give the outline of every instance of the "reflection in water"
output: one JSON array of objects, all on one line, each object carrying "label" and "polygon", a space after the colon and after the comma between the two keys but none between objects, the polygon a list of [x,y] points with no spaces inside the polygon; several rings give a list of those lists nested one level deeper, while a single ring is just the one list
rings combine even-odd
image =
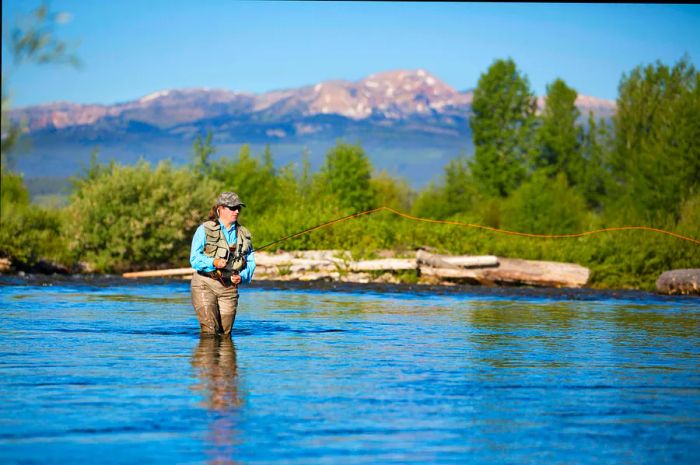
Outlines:
[{"label": "reflection in water", "polygon": [[241,403],[238,391],[236,352],[235,346],[231,337],[221,337],[213,335],[202,335],[192,358],[192,366],[196,369],[200,383],[197,389],[204,391],[205,399],[205,405],[212,410],[223,411],[239,407]]},{"label": "reflection in water", "polygon": [[214,335],[201,335],[199,343],[192,356],[192,365],[196,371],[199,383],[193,388],[202,394],[204,400],[203,405],[213,413],[212,419],[207,437],[207,441],[210,446],[207,451],[210,464],[232,464],[237,463],[234,458],[237,438],[240,435],[237,412],[242,403],[239,393],[235,343],[231,338]]},{"label": "reflection in water", "polygon": [[[473,302],[471,311],[465,314],[465,320],[474,331],[469,336],[470,341],[475,344],[476,360],[498,369],[520,368],[541,370],[568,368],[572,364],[567,357],[551,355],[560,352],[568,354],[576,351],[576,329],[583,319],[582,311],[578,305],[572,304],[549,303],[534,305],[515,302],[482,302]],[[497,373],[488,370],[489,376]]]}]

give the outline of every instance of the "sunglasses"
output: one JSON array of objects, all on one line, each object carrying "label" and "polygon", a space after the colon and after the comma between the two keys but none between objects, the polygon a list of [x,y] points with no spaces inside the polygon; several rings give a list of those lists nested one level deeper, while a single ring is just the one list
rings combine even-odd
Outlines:
[{"label": "sunglasses", "polygon": [[231,206],[223,205],[223,206],[231,211],[241,211],[241,207],[240,205],[232,207]]}]

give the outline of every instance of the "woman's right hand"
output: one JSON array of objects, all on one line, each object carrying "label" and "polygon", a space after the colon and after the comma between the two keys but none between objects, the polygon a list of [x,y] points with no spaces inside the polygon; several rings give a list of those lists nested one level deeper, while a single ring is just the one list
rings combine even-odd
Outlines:
[{"label": "woman's right hand", "polygon": [[214,267],[218,269],[224,268],[226,265],[226,260],[225,260],[222,258],[216,258],[213,263]]}]

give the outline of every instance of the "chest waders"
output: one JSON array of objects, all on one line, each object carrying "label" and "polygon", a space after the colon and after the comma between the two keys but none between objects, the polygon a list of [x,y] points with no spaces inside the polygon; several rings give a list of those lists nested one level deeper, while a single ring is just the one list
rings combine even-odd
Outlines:
[{"label": "chest waders", "polygon": [[231,276],[240,274],[240,271],[246,267],[246,255],[252,251],[251,235],[248,229],[236,223],[237,233],[237,239],[235,244],[229,244],[226,240],[221,225],[218,221],[208,221],[203,224],[206,239],[203,254],[214,259],[221,258],[226,260],[226,267],[204,274],[219,281],[223,286],[228,287],[232,285]]}]

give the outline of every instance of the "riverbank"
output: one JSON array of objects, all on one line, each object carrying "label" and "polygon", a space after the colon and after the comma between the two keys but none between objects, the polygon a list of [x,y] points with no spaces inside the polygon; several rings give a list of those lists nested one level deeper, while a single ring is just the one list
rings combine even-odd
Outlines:
[{"label": "riverbank", "polygon": [[[413,255],[398,257],[391,251],[385,251],[379,258],[355,260],[349,252],[334,250],[317,250],[273,253],[257,252],[255,256],[256,269],[255,274],[257,279],[289,281],[324,281],[368,283],[412,283],[450,285],[462,283],[492,286],[497,285],[514,286],[525,285],[579,288],[587,284],[591,270],[574,263],[515,259],[487,255],[483,256],[463,255],[439,255],[419,248]],[[161,269],[124,273],[123,277],[129,278],[150,277],[171,277],[180,276],[187,279],[195,271],[191,268]]]},{"label": "riverbank", "polygon": [[[571,301],[596,301],[609,299],[631,301],[642,299],[649,299],[665,302],[699,298],[695,296],[679,295],[672,296],[640,290],[616,289],[566,288],[520,286],[493,287],[465,284],[457,284],[449,286],[430,284],[408,283],[364,283],[321,281],[296,281],[262,280],[254,279],[252,283],[242,288],[242,292],[249,290],[309,291],[372,294],[404,294],[457,296],[464,295],[487,298],[564,300]],[[181,278],[125,278],[119,275],[99,274],[48,275],[47,274],[25,274],[0,275],[0,289],[4,286],[35,286],[42,287],[65,286],[89,286],[99,290],[112,287],[125,287],[145,285],[168,286],[174,283],[187,287],[189,283]]]},{"label": "riverbank", "polygon": [[[351,284],[419,286],[423,288],[463,287],[474,288],[479,286],[512,288],[537,286],[537,287],[569,289],[585,288],[615,292],[620,288],[634,292],[653,291],[653,289],[640,289],[610,286],[602,286],[598,283],[589,281],[592,271],[575,263],[515,259],[494,256],[440,255],[420,249],[415,253],[398,255],[389,250],[374,254],[372,259],[354,260],[348,251],[328,250],[296,251],[272,253],[257,252],[255,282],[265,281],[288,283],[298,283],[302,286],[318,287]],[[85,273],[90,267],[83,267],[76,273],[60,267],[50,267],[46,264],[27,270],[13,270],[9,263],[1,263],[0,275],[32,276],[49,276],[49,281],[58,276],[84,276],[91,280],[96,276],[102,276],[109,281],[113,275]],[[123,273],[122,278],[155,278],[189,280],[194,270],[188,267]],[[697,294],[697,286],[681,286],[674,281],[674,286],[660,287],[657,281],[656,294]]]}]

